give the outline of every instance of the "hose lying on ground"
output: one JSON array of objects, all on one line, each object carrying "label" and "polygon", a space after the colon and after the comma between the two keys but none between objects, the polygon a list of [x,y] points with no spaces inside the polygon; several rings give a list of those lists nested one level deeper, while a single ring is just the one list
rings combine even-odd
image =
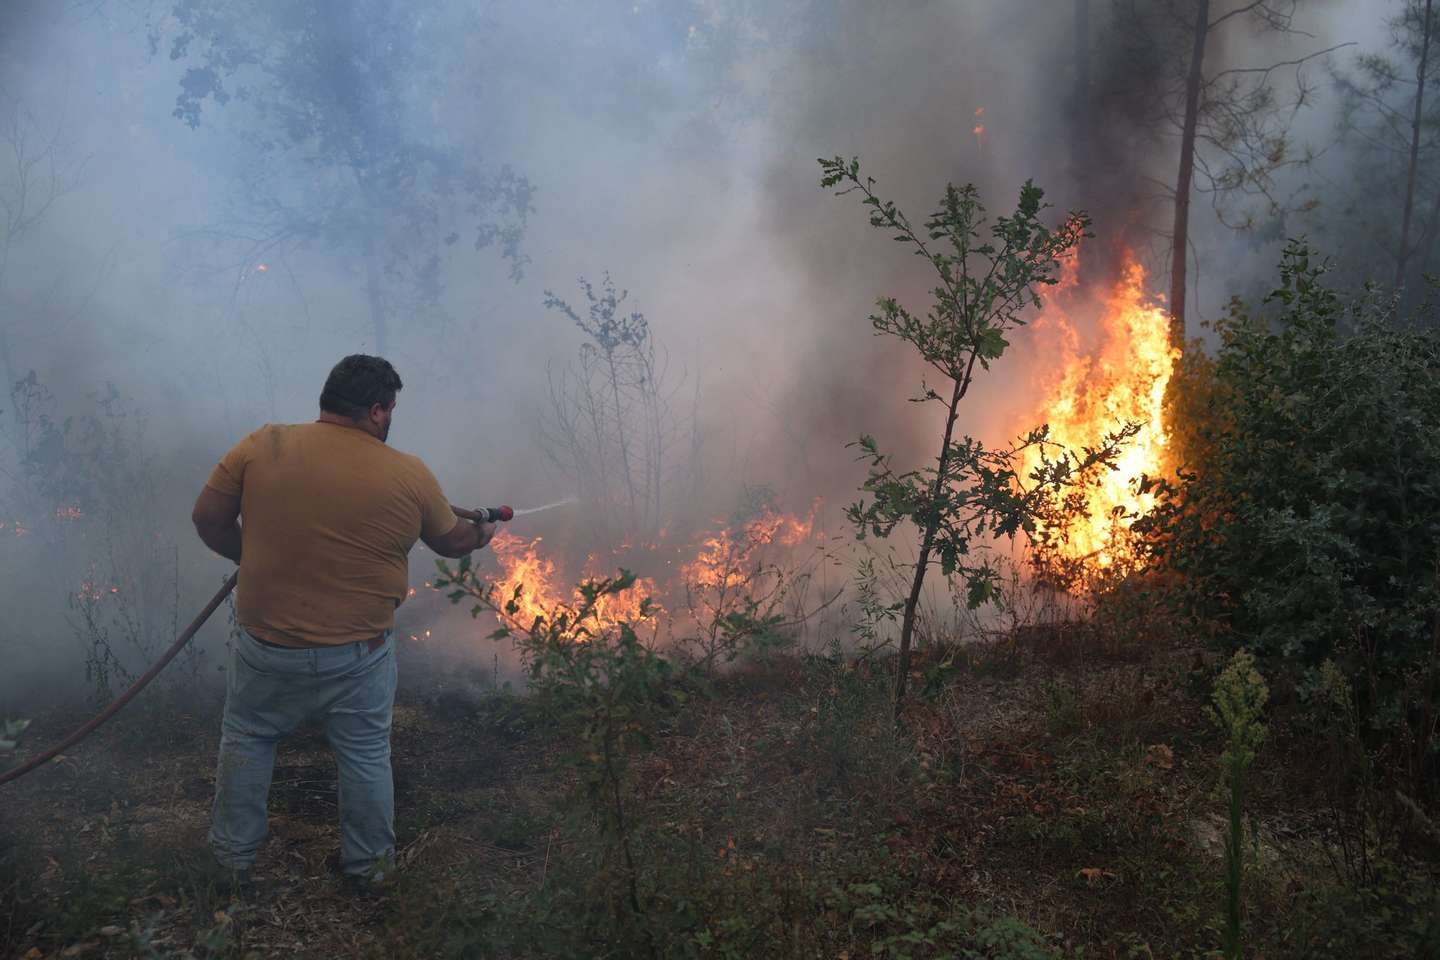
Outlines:
[{"label": "hose lying on ground", "polygon": [[[129,688],[89,721],[52,748],[13,769],[0,774],[0,786],[18,779],[50,761],[87,736],[118,712],[158,675],[191,639],[233,590],[238,579],[238,570],[231,574],[205,607],[147,672],[135,681]],[[454,513],[462,519],[487,522],[508,521],[516,514],[509,506],[468,510],[451,506]]]}]

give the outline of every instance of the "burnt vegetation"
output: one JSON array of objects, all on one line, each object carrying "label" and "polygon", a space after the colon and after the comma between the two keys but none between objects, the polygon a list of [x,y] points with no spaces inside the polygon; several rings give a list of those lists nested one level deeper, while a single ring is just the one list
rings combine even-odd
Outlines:
[{"label": "burnt vegetation", "polygon": [[[335,874],[337,774],[318,727],[287,741],[272,780],[270,835],[250,885],[231,890],[217,880],[206,844],[219,726],[218,641],[170,670],[162,684],[71,754],[0,790],[0,953],[27,958],[473,957],[722,958],[1404,958],[1440,956],[1440,325],[1435,310],[1439,200],[1431,2],[1398,3],[1389,52],[1330,67],[1345,104],[1330,155],[1297,148],[1273,63],[1301,72],[1328,49],[1304,36],[1304,2],[1124,2],[1103,26],[1077,1],[1077,22],[1148,62],[1138,75],[1161,76],[1149,118],[1184,142],[1165,247],[1178,307],[1161,319],[1177,347],[1163,398],[1168,446],[1154,473],[1130,478],[1134,505],[1096,518],[1090,493],[1116,476],[1142,425],[1122,419],[1068,447],[1038,418],[996,443],[969,435],[986,380],[1005,377],[1055,287],[1094,280],[1076,261],[1079,247],[1108,240],[1083,212],[1056,216],[1028,180],[1009,214],[991,217],[975,184],[892,183],[940,194],[930,216],[914,222],[852,158],[823,159],[813,201],[847,211],[859,249],[901,262],[868,317],[874,352],[899,344],[919,375],[891,437],[853,431],[842,530],[825,532],[819,505],[781,541],[775,490],[747,484],[703,550],[701,572],[664,573],[704,532],[706,434],[697,372],[669,362],[668,317],[646,318],[606,276],[536,298],[532,319],[575,339],[537,380],[539,453],[577,494],[576,542],[608,554],[555,588],[500,575],[489,556],[438,564],[416,583],[428,624],[471,641],[466,657],[416,636],[404,641],[393,737],[398,841],[393,883],[358,897]],[[446,334],[469,254],[495,247],[508,280],[537,267],[525,251],[539,194],[528,178],[408,118],[399,75],[437,85],[472,49],[445,47],[445,33],[476,27],[467,10],[415,24],[402,3],[366,2],[370,27],[324,2],[278,5],[181,0],[153,27],[183,71],[175,117],[190,129],[245,114],[244,148],[263,160],[238,186],[230,219],[199,232],[238,290],[261,257],[325,263],[355,283],[364,338]],[[17,311],[0,317],[0,353],[13,381],[0,414],[0,571],[22,594],[64,593],[68,615],[44,639],[70,644],[86,682],[0,701],[0,771],[69,728],[143,669],[187,611],[179,535],[166,520],[171,483],[139,410],[115,386],[75,393],[24,368]],[[1285,243],[1258,296],[1245,289],[1203,327],[1185,313],[1191,199],[1212,193],[1229,243],[1314,229]],[[8,309],[6,258],[84,173],[55,128],[16,112],[12,203],[0,274]],[[711,10],[709,59],[794,27],[721,4]],[[1213,40],[1248,30],[1306,41],[1251,68]],[[1289,178],[1299,167],[1323,180],[1340,154],[1366,172],[1322,203]],[[332,62],[331,30],[362,30],[361,57]],[[1106,530],[1103,550],[1080,550],[1068,531],[1085,522]],[[27,653],[17,630],[0,635],[0,659]],[[845,25],[804,9],[846,43]],[[429,372],[466,372],[452,355]],[[507,681],[498,649],[518,658]]]}]

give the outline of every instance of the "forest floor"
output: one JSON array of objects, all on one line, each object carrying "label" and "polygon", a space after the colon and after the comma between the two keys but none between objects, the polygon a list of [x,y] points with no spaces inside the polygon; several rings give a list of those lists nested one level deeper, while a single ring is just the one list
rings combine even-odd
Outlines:
[{"label": "forest floor", "polygon": [[[565,741],[522,700],[501,692],[477,696],[452,672],[426,670],[420,646],[401,646],[402,683],[393,731],[399,878],[378,896],[356,896],[333,872],[338,841],[335,770],[320,730],[303,730],[282,746],[273,778],[270,835],[256,868],[256,887],[232,898],[208,878],[206,841],[220,705],[213,693],[183,701],[178,689],[143,700],[72,754],[0,793],[0,957],[318,957],[627,956],[810,957],[1155,958],[1219,956],[1225,806],[1216,785],[1220,746],[1202,714],[1215,664],[1194,650],[1157,649],[1126,657],[1040,634],[986,647],[921,651],[902,734],[889,719],[887,671],[843,656],[778,656],[735,672],[677,709],[653,748],[632,758],[624,801],[633,872],[598,838],[606,804],[578,792]],[[1415,931],[1434,921],[1433,880],[1411,862],[1362,889],[1349,881],[1323,789],[1327,759],[1301,731],[1277,724],[1254,769],[1248,801],[1256,836],[1245,890],[1250,957],[1412,956]],[[31,728],[34,748],[83,717],[83,709],[56,709]]]}]

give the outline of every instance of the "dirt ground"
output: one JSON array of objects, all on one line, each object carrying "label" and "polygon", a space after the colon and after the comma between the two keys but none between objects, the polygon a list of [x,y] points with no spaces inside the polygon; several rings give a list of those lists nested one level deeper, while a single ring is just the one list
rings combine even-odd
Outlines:
[{"label": "dirt ground", "polygon": [[[916,665],[917,698],[901,738],[887,721],[886,678],[865,664],[782,657],[732,676],[685,708],[651,752],[635,757],[630,785],[653,902],[671,904],[683,887],[692,929],[666,954],[733,956],[902,956],[885,936],[934,935],[937,909],[1013,919],[1035,929],[1048,953],[989,951],[974,956],[1210,957],[1218,943],[1223,815],[1215,786],[1217,745],[1204,724],[1193,676],[1205,668],[1192,650],[1160,656],[1067,663],[931,654]],[[141,702],[74,752],[0,794],[0,955],[20,957],[334,957],[559,955],[519,934],[501,943],[480,927],[517,921],[500,907],[525,904],[588,870],[584,817],[577,820],[563,742],[541,732],[514,698],[485,695],[482,680],[429,669],[420,650],[403,648],[393,740],[400,884],[380,896],[358,896],[341,883],[332,864],[338,845],[334,764],[318,729],[303,730],[280,748],[271,795],[271,834],[256,867],[254,889],[233,897],[216,889],[205,848],[220,705],[217,697],[162,693]],[[1249,899],[1257,956],[1312,956],[1286,906],[1325,887],[1317,809],[1302,791],[1305,758],[1289,756],[1282,743],[1258,769],[1253,788],[1259,855]],[[58,707],[32,727],[33,749],[83,716]],[[913,957],[947,955],[920,943]]]}]

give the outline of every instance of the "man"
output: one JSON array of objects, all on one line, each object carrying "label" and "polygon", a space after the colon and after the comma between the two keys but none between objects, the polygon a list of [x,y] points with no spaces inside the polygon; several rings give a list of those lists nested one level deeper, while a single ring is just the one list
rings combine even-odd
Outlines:
[{"label": "man", "polygon": [[408,552],[418,537],[440,556],[458,558],[489,543],[495,526],[458,521],[434,476],[421,460],[386,445],[401,379],[389,362],[359,354],[343,358],[329,374],[320,397],[320,417],[315,423],[264,426],[241,441],[219,462],[196,501],[192,520],[205,545],[240,565],[236,609],[240,628],[229,673],[209,843],[222,869],[245,878],[267,831],[267,801],[277,741],[310,716],[321,718],[338,765],[342,872],[357,879],[383,880],[379,868],[394,851],[393,794],[389,741],[396,677],[393,629],[395,610],[408,594]]}]

